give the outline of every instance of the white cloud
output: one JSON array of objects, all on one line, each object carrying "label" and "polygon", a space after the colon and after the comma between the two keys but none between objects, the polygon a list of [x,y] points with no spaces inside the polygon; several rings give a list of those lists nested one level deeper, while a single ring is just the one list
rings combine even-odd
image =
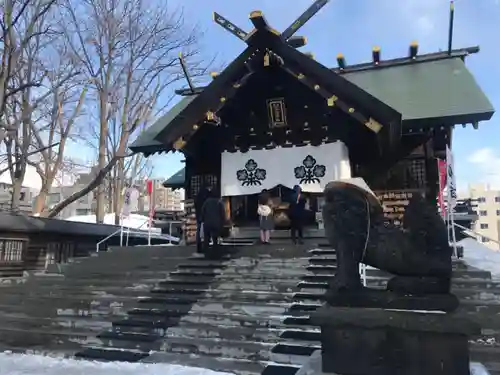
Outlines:
[{"label": "white cloud", "polygon": [[500,189],[500,156],[497,152],[490,148],[481,148],[472,153],[468,158],[467,161],[475,166],[482,177],[480,182],[490,185],[490,187],[496,189]]}]

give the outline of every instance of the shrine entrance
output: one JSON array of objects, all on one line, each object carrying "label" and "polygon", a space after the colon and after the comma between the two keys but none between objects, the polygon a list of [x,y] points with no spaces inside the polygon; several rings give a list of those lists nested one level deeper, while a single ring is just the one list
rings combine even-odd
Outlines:
[{"label": "shrine entrance", "polygon": [[[230,204],[232,209],[231,214],[232,222],[235,226],[242,227],[259,227],[259,220],[257,212],[258,202],[260,193],[230,197]],[[275,218],[275,229],[280,230],[285,230],[289,229],[290,223],[288,217],[289,204],[293,194],[293,190],[283,185],[279,185],[269,190],[268,191],[272,201],[273,209],[273,214]],[[305,226],[316,226],[316,213],[320,209],[319,198],[319,194],[315,193],[303,193],[306,197],[307,201],[305,216]]]}]

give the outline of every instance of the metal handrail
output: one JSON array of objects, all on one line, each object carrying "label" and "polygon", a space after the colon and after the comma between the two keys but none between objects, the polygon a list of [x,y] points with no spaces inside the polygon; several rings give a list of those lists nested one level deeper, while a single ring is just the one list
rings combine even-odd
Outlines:
[{"label": "metal handrail", "polygon": [[[127,232],[126,239],[125,244],[126,242],[126,246],[128,246],[130,230],[130,227],[127,227]],[[150,219],[149,218],[143,222],[138,228],[134,228],[137,229],[141,229],[144,224],[149,223]],[[122,245],[122,240],[121,238],[120,245],[121,247]],[[122,231],[124,227],[125,226],[122,226]],[[122,236],[123,238],[123,235]]]},{"label": "metal handrail", "polygon": [[100,244],[104,243],[106,241],[110,238],[112,237],[121,231],[122,231],[122,228],[119,228],[114,232],[106,237],[102,240],[97,243],[96,246],[96,251],[98,254],[99,250]]},{"label": "metal handrail", "polygon": [[[463,226],[459,224],[455,223],[454,224],[455,226],[465,231],[469,232],[478,237],[482,237],[488,239],[488,240],[500,245],[500,241],[490,238],[471,229]],[[464,233],[470,237],[472,237],[472,236],[466,233]],[[477,241],[477,238],[476,239]]]},{"label": "metal handrail", "polygon": [[[183,221],[177,221],[171,220],[173,221],[169,221],[169,236],[172,237],[173,237],[172,232],[172,224],[183,224]],[[127,247],[128,245],[128,238],[129,232],[127,232],[126,245]],[[143,225],[149,221],[148,219],[147,221],[139,226],[140,227],[135,229],[138,229],[142,227],[142,225]],[[171,239],[167,242],[170,244],[172,244],[172,240]],[[151,234],[152,233],[147,234],[150,236]],[[140,233],[142,232],[137,232]],[[149,243],[148,244],[149,246]]]}]

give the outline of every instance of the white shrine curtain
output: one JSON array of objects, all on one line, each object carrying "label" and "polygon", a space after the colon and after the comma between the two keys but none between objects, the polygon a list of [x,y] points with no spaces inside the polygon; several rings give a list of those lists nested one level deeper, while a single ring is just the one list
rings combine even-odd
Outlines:
[{"label": "white shrine curtain", "polygon": [[351,171],[347,148],[342,142],[338,142],[314,146],[308,146],[285,148],[276,148],[269,150],[251,150],[246,153],[239,152],[235,153],[224,152],[222,156],[221,175],[221,190],[222,196],[234,196],[260,193],[264,189],[270,189],[280,184],[290,188],[299,184],[305,192],[322,192],[329,181],[351,178]]}]

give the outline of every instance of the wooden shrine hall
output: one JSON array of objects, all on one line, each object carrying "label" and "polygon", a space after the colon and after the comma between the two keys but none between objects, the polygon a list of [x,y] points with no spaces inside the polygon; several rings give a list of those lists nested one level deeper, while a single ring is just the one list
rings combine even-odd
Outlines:
[{"label": "wooden shrine hall", "polygon": [[[264,189],[270,190],[278,201],[276,207],[283,207],[287,191],[298,183],[310,197],[311,218],[318,209],[320,194],[330,180],[360,175],[383,200],[402,203],[414,191],[424,192],[430,201],[436,199],[438,188],[438,173],[435,158],[443,156],[447,145],[451,145],[452,132],[455,125],[474,126],[493,117],[494,109],[465,65],[465,57],[479,51],[478,47],[454,49],[438,53],[418,54],[418,43],[412,43],[405,57],[383,61],[381,48],[372,49],[372,62],[348,66],[345,56],[338,54],[336,68],[325,67],[311,55],[298,50],[306,44],[306,39],[294,33],[329,1],[318,0],[283,32],[273,29],[259,10],[249,14],[254,30],[246,32],[218,14],[214,14],[214,21],[243,41],[247,47],[221,73],[212,73],[212,81],[205,87],[194,87],[185,69],[188,87],[175,92],[182,97],[171,110],[140,135],[130,148],[145,155],[173,151],[185,154],[185,167],[175,175],[184,180],[166,181],[164,186],[185,189],[187,200],[194,198],[203,184],[212,184],[225,200],[228,219],[252,222],[256,218],[257,194]],[[405,209],[396,207],[387,211],[388,216],[396,220]]]}]

